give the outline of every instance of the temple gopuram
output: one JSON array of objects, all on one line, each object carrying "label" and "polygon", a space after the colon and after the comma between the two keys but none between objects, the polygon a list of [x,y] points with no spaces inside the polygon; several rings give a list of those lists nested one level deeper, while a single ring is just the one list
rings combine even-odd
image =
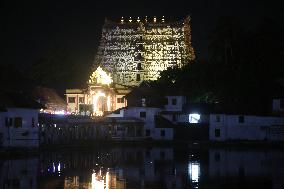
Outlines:
[{"label": "temple gopuram", "polygon": [[191,36],[190,17],[177,21],[167,22],[163,16],[161,19],[154,17],[151,19],[147,17],[143,18],[138,17],[133,20],[130,16],[127,20],[122,17],[120,21],[112,21],[106,19],[102,31],[101,41],[94,62],[95,67],[101,66],[105,70],[111,74],[114,82],[120,84],[128,86],[137,86],[144,80],[155,80],[159,77],[159,73],[167,68],[176,66],[181,67],[187,64],[196,58],[194,52],[191,42]]}]

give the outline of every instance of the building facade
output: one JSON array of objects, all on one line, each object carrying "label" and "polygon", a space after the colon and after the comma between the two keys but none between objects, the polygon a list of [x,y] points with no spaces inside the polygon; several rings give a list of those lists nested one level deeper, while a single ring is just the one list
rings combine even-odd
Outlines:
[{"label": "building facade", "polygon": [[129,93],[130,90],[126,87],[118,85],[113,83],[111,75],[106,72],[99,66],[91,75],[87,83],[89,88],[85,89],[66,89],[67,112],[71,114],[76,114],[98,116],[102,116],[105,112],[109,112],[126,106],[126,103],[123,98],[125,94]]},{"label": "building facade", "polygon": [[137,86],[144,80],[155,80],[159,77],[159,73],[167,68],[176,66],[181,67],[187,64],[196,58],[194,52],[191,42],[191,36],[190,17],[187,17],[183,20],[170,22],[166,21],[164,17],[160,19],[153,17],[151,20],[146,17],[143,19],[138,18],[133,20],[130,16],[127,20],[122,17],[120,21],[114,21],[106,20],[102,30],[102,34],[99,48],[95,58],[95,67],[101,66],[104,69],[111,74],[114,83],[130,86]]},{"label": "building facade", "polygon": [[38,123],[38,112],[40,112],[36,109],[28,108],[6,108],[6,110],[1,112],[0,110],[0,146],[7,147],[38,147],[39,145],[39,137],[38,130],[39,132]]},{"label": "building facade", "polygon": [[245,115],[239,115],[217,114],[210,114],[209,136],[211,141],[216,141],[239,140],[275,140],[273,141],[280,140],[284,141],[284,118],[282,117],[263,116]]}]

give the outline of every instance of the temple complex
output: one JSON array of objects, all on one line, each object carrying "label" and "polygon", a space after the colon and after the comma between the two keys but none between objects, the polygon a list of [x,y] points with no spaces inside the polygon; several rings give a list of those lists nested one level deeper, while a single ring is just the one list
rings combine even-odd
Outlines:
[{"label": "temple complex", "polygon": [[158,79],[160,72],[170,67],[181,67],[189,63],[195,59],[194,50],[191,43],[191,36],[190,17],[177,21],[168,22],[164,17],[160,18],[155,17],[151,18],[146,17],[142,18],[138,17],[134,19],[130,17],[126,20],[123,16],[120,20],[116,21],[106,19],[102,30],[102,34],[99,47],[94,59],[94,71],[91,75],[89,80],[87,89],[66,89],[67,112],[77,114],[83,114],[96,116],[100,116],[107,112],[109,112],[124,107],[127,105],[123,97],[130,92],[133,87],[138,86],[143,80],[154,80]]}]

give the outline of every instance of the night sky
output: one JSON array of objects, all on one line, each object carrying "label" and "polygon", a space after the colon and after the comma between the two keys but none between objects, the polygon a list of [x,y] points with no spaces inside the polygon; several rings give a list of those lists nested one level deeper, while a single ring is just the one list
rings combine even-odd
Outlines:
[{"label": "night sky", "polygon": [[182,18],[189,14],[192,19],[192,28],[193,44],[196,51],[198,59],[206,59],[208,55],[207,49],[209,32],[214,28],[219,17],[224,16],[234,16],[248,26],[253,25],[263,18],[283,19],[280,3],[270,1],[265,2],[257,0],[236,0],[232,1],[224,0],[194,0],[182,1],[178,0],[172,1],[108,1],[38,1],[34,2],[28,1],[8,1],[2,2],[1,20],[1,45],[2,47],[1,64],[14,64],[27,66],[31,64],[47,51],[47,49],[52,48],[56,46],[65,49],[74,60],[83,65],[93,60],[98,44],[100,38],[101,28],[105,17],[112,17],[117,18],[131,16],[161,16],[176,18]]}]

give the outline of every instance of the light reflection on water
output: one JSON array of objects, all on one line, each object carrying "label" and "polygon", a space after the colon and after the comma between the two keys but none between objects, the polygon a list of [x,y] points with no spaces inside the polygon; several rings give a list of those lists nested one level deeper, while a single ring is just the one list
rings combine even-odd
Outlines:
[{"label": "light reflection on water", "polygon": [[216,149],[198,150],[168,148],[103,148],[86,151],[74,150],[59,152],[49,152],[43,153],[38,157],[24,158],[5,160],[0,160],[0,188],[7,189],[17,188],[44,189],[60,188],[69,189],[79,189],[81,188],[90,189],[161,189],[214,188],[266,188],[280,189],[284,187],[284,152],[280,150],[256,150],[224,149],[220,148]]}]

